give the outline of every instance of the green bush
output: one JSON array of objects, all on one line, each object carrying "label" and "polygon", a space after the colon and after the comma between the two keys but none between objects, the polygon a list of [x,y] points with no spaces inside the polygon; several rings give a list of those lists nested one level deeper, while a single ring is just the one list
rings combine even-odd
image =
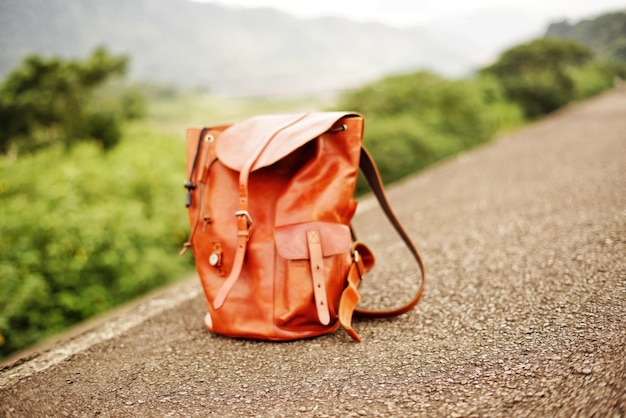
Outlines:
[{"label": "green bush", "polygon": [[[426,72],[387,77],[343,96],[339,108],[355,110],[366,117],[364,144],[375,156],[384,181],[391,182],[415,172],[436,161],[489,140],[500,130],[519,125],[523,119],[519,108],[506,100],[500,84],[494,78],[484,77],[474,80],[451,80]],[[365,191],[365,186],[361,181],[358,186],[358,192]]]},{"label": "green bush", "polygon": [[0,157],[0,219],[0,302],[0,356],[6,355],[78,322],[180,277],[192,269],[192,257],[179,258],[177,253],[188,232],[182,184],[185,170],[185,154],[183,141],[143,130],[136,125],[127,134],[125,139],[109,153],[103,154],[95,143],[79,143],[68,151],[59,145],[29,156]]},{"label": "green bush", "polygon": [[103,47],[94,51],[90,57],[82,61],[63,60],[59,58],[43,58],[37,55],[28,57],[15,70],[10,73],[0,86],[0,153],[14,152],[20,154],[35,152],[41,149],[61,142],[67,149],[77,141],[94,140],[106,149],[113,148],[121,137],[120,124],[124,119],[135,119],[145,114],[145,105],[140,95],[135,91],[124,92],[119,96],[104,95],[102,91],[113,79],[124,75],[128,61],[126,57],[111,56]]},{"label": "green bush", "polygon": [[568,74],[575,86],[575,98],[578,100],[587,98],[595,95],[613,87],[616,79],[622,79],[626,78],[626,64],[614,62],[593,61],[583,66],[575,67],[568,69]]},{"label": "green bush", "polygon": [[502,85],[509,99],[519,104],[528,118],[535,118],[549,113],[567,104],[576,98],[576,86],[568,70],[582,66],[591,61],[592,55],[591,50],[573,41],[549,38],[532,41],[512,48],[504,52],[494,64],[481,70],[482,73],[496,77]]},{"label": "green bush", "polygon": [[376,162],[382,178],[388,183],[408,175],[425,166],[435,158],[434,152],[425,145],[428,137],[427,129],[415,118],[406,115],[404,116],[374,116],[366,120],[366,146],[376,157]]}]

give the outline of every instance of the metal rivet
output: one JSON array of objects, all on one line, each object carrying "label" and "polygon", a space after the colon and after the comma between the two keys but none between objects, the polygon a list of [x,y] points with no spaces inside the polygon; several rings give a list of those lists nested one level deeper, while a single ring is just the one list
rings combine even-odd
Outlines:
[{"label": "metal rivet", "polygon": [[209,263],[210,265],[215,267],[216,266],[220,263],[220,254],[216,253],[218,252],[213,252],[209,257]]}]

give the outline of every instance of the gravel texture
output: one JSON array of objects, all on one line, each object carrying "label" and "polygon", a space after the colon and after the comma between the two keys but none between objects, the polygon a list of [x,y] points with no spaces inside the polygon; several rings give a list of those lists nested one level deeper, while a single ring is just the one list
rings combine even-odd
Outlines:
[{"label": "gravel texture", "polygon": [[[387,189],[394,208],[423,253],[429,273],[425,295],[415,311],[393,320],[356,321],[354,325],[364,341],[357,345],[342,331],[320,338],[284,343],[235,340],[210,334],[203,327],[204,302],[197,279],[182,282],[82,328],[53,345],[27,353],[0,368],[0,417],[79,416],[129,417],[138,416],[269,416],[336,417],[419,416],[466,417],[571,416],[626,417],[626,225],[626,93],[614,91],[560,112],[476,150],[449,160]],[[354,222],[360,238],[374,249],[378,265],[362,286],[362,303],[369,307],[389,307],[408,299],[416,288],[416,269],[405,247],[386,223],[374,201],[365,198]]]}]

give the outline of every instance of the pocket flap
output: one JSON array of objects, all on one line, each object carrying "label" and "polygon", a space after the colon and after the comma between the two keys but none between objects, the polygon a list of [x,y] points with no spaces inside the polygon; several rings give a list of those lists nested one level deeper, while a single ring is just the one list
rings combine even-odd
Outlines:
[{"label": "pocket flap", "polygon": [[265,144],[267,145],[252,167],[251,171],[273,164],[301,146],[329,130],[336,123],[343,118],[358,115],[344,112],[316,112],[312,113],[257,116],[232,125],[222,133],[216,145],[216,152],[219,159],[222,163],[233,170],[240,171],[248,160]]},{"label": "pocket flap", "polygon": [[275,229],[275,241],[280,256],[286,259],[309,259],[309,253],[307,239],[307,231],[315,230],[319,231],[321,242],[323,256],[325,257],[349,251],[352,241],[350,230],[348,226],[341,224],[325,222],[309,222],[299,224],[282,226]]}]

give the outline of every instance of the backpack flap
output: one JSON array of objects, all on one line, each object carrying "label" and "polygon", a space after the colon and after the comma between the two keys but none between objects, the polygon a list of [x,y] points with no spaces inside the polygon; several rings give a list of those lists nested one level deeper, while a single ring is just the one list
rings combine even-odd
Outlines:
[{"label": "backpack flap", "polygon": [[223,132],[216,146],[216,153],[222,163],[233,170],[242,171],[246,163],[254,160],[250,167],[250,171],[271,165],[306,143],[330,130],[337,122],[346,117],[359,115],[343,112],[321,112],[315,113],[257,116],[233,125]]}]

